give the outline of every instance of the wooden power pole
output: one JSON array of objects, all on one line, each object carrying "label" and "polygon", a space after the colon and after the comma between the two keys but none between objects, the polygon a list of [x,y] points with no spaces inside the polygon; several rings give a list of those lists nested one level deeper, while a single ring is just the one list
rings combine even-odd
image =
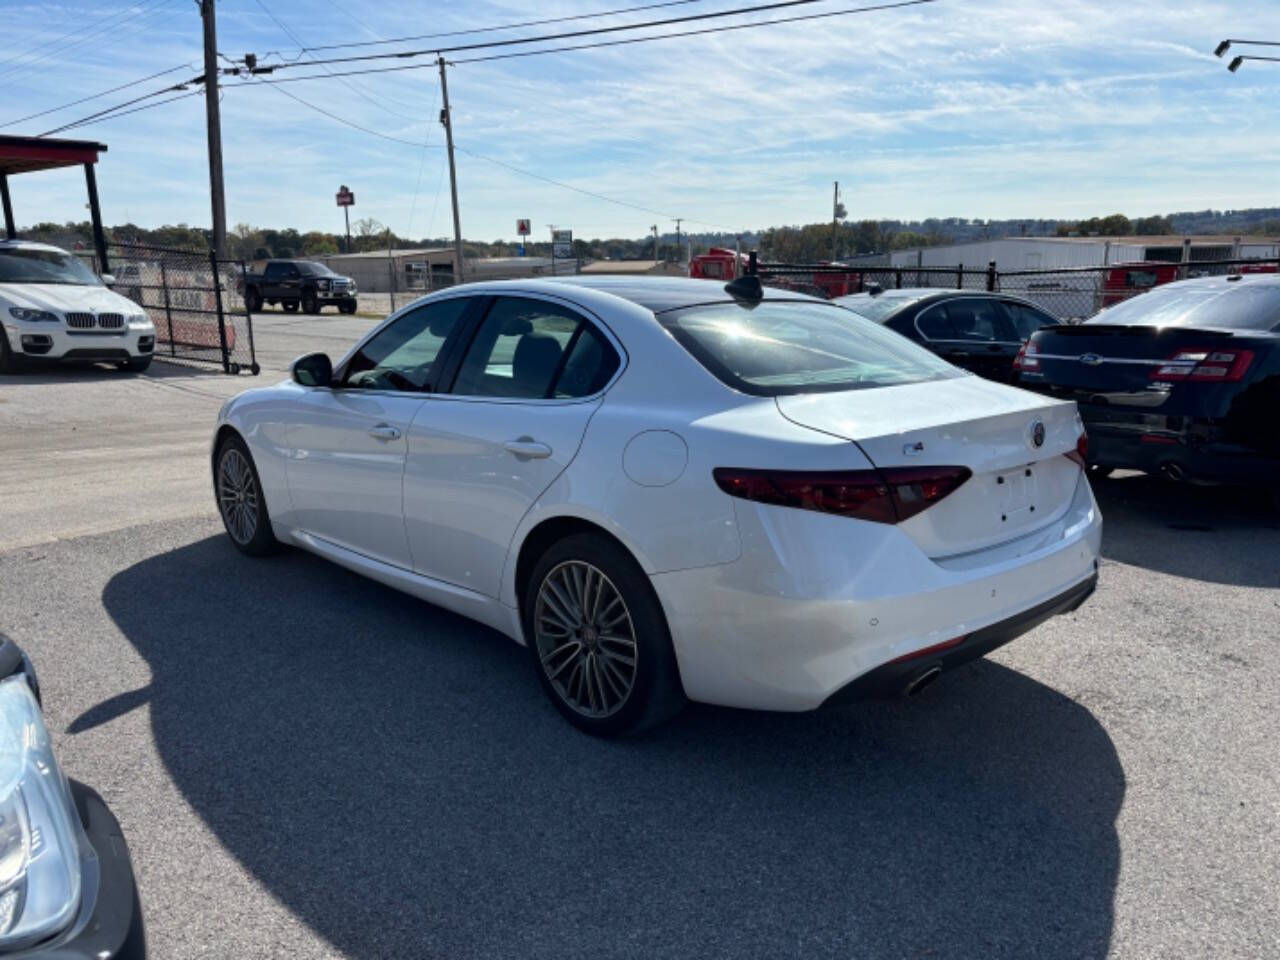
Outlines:
[{"label": "wooden power pole", "polygon": [[200,0],[200,10],[203,23],[204,79],[206,97],[207,135],[212,213],[213,248],[219,258],[226,256],[226,219],[219,107],[215,0]]},{"label": "wooden power pole", "polygon": [[445,130],[449,169],[450,174],[455,244],[459,282],[463,281],[464,260],[458,200],[456,172],[450,110],[448,97],[445,59],[440,55],[438,62],[441,83],[442,105],[440,120]]}]

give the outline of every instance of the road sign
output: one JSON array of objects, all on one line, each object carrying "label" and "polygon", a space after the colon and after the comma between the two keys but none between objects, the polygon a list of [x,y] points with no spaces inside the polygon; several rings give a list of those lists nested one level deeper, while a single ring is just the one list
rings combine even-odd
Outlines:
[{"label": "road sign", "polygon": [[522,237],[530,235],[531,231],[531,221],[528,219],[517,219],[517,234]]},{"label": "road sign", "polygon": [[572,243],[555,242],[553,245],[553,254],[556,259],[569,259],[573,257],[572,247]]},{"label": "road sign", "polygon": [[355,204],[355,200],[354,193],[347,187],[343,185],[336,194],[336,204],[340,207],[347,207]]},{"label": "road sign", "polygon": [[552,241],[557,244],[564,243],[571,244],[573,239],[572,234],[572,230],[564,229],[552,229]]}]

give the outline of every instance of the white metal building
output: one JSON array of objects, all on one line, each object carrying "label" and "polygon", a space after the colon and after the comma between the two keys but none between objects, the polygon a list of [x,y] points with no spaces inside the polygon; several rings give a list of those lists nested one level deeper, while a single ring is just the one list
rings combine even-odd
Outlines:
[{"label": "white metal building", "polygon": [[1093,266],[1154,260],[1172,262],[1229,259],[1274,258],[1280,256],[1280,242],[1277,238],[1212,236],[1137,236],[1133,237],[1014,237],[942,246],[893,251],[889,265],[896,267],[947,267],[984,268],[993,260],[999,270],[1027,270]]}]

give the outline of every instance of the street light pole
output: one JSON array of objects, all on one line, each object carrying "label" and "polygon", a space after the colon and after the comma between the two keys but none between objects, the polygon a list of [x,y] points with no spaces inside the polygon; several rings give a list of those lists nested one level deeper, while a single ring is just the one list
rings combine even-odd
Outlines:
[{"label": "street light pole", "polygon": [[[1218,44],[1214,51],[1215,56],[1221,58],[1233,45],[1250,46],[1280,47],[1280,41],[1269,41],[1238,39],[1225,39]],[[1253,55],[1238,55],[1231,60],[1228,66],[1228,70],[1233,73],[1237,72],[1240,67],[1246,61],[1280,62],[1280,57],[1273,57]]]}]

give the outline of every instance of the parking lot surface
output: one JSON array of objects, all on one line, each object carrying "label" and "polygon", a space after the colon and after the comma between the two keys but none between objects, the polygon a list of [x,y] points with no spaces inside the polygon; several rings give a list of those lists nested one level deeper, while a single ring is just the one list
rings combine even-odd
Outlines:
[{"label": "parking lot surface", "polygon": [[208,432],[221,402],[237,390],[278,379],[291,357],[320,348],[336,358],[375,320],[264,314],[254,324],[263,375],[255,381],[158,363],[142,378],[104,369],[0,376],[0,627],[33,655],[63,768],[99,789],[122,822],[134,859],[155,957],[1260,957],[1280,954],[1280,771],[1280,682],[1272,666],[1280,639],[1280,519],[1254,495],[1119,476],[1096,485],[1106,522],[1101,587],[1087,606],[942,679],[919,698],[805,715],[765,715],[695,706],[652,734],[621,742],[596,741],[568,727],[542,695],[523,650],[491,631],[294,550],[260,561],[238,555],[220,531],[208,478]]}]

